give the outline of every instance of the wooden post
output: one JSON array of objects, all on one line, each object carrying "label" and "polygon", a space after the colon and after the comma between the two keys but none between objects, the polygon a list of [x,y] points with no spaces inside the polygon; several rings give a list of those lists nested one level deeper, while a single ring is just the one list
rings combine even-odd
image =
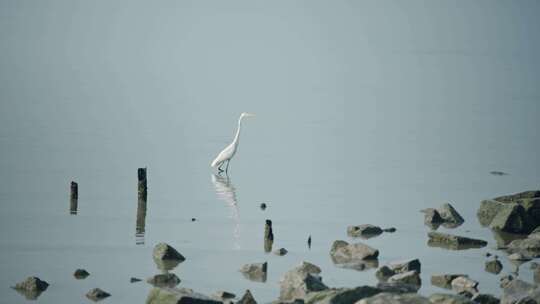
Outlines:
[{"label": "wooden post", "polygon": [[72,181],[70,185],[70,214],[77,214],[78,204],[78,185],[76,182]]},{"label": "wooden post", "polygon": [[145,168],[138,168],[138,194],[139,200],[142,199],[146,200],[147,198],[147,169]]},{"label": "wooden post", "polygon": [[136,244],[139,245],[144,245],[145,227],[145,223],[147,207],[147,201],[144,199],[139,198],[138,201],[137,211],[136,224]]},{"label": "wooden post", "polygon": [[264,249],[267,253],[272,251],[272,249],[274,237],[272,229],[272,221],[267,219],[265,224],[264,239]]}]

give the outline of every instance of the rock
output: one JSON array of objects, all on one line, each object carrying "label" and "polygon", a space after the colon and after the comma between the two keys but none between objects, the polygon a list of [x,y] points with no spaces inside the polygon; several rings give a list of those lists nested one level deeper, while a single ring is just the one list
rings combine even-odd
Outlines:
[{"label": "rock", "polygon": [[424,213],[424,222],[426,225],[436,229],[439,225],[443,223],[444,221],[437,210],[433,208],[428,208],[421,211]]},{"label": "rock", "polygon": [[469,278],[465,276],[460,276],[451,281],[451,285],[453,290],[459,293],[460,292],[466,291],[472,294],[474,294],[478,293],[478,291],[477,287],[479,283],[476,281]]},{"label": "rock", "polygon": [[167,304],[186,303],[209,304],[220,304],[224,302],[222,302],[205,295],[195,292],[191,289],[174,287],[176,288],[160,288],[154,287],[150,292],[146,300],[146,304]]},{"label": "rock", "polygon": [[36,300],[41,294],[41,293],[47,289],[49,285],[47,282],[42,280],[37,277],[29,277],[23,281],[16,284],[13,288],[14,289],[21,294],[28,300]]},{"label": "rock", "polygon": [[331,258],[340,261],[363,260],[377,259],[379,252],[377,249],[372,248],[367,245],[360,243],[350,244],[342,240],[338,240],[333,243],[330,252]]},{"label": "rock", "polygon": [[418,272],[413,270],[414,271],[410,271],[396,274],[389,278],[388,281],[390,283],[399,283],[411,285],[420,288],[421,284],[421,280],[420,276]]},{"label": "rock", "polygon": [[185,261],[185,258],[175,249],[169,245],[165,243],[158,243],[154,248],[153,253],[153,257],[154,261],[159,269],[164,270],[170,270],[176,267],[181,262]]},{"label": "rock", "polygon": [[527,238],[527,235],[511,233],[498,230],[494,230],[492,229],[491,231],[495,240],[497,244],[495,249],[507,249],[509,244],[513,241],[519,239],[523,239]]},{"label": "rock", "polygon": [[518,252],[516,253],[510,254],[508,257],[508,259],[515,261],[520,261],[524,262],[529,261],[532,259],[525,256]]},{"label": "rock", "polygon": [[397,282],[390,283],[388,282],[379,282],[376,287],[382,291],[382,292],[393,293],[415,293],[419,290],[419,286]]},{"label": "rock", "polygon": [[154,275],[154,276],[147,279],[148,283],[157,287],[174,287],[179,284],[181,280],[173,273],[166,273],[164,274],[160,274]]},{"label": "rock", "polygon": [[260,209],[263,210],[264,210],[268,207],[267,206],[265,203],[261,203],[260,205]]},{"label": "rock", "polygon": [[532,238],[527,238],[525,239],[520,239],[512,241],[508,246],[507,250],[511,253],[520,253],[523,257],[528,258],[533,258],[540,257],[540,239]]},{"label": "rock", "polygon": [[458,295],[447,294],[435,293],[437,294],[432,294],[429,298],[430,302],[433,304],[474,304],[474,302],[470,299],[466,297]]},{"label": "rock", "polygon": [[443,220],[444,222],[457,224],[461,224],[465,221],[464,220],[461,216],[454,208],[451,204],[447,203],[446,203],[437,209],[437,210],[440,216]]},{"label": "rock", "polygon": [[196,218],[191,218],[191,221],[194,222],[196,221]]},{"label": "rock", "polygon": [[347,232],[348,236],[353,237],[369,238],[377,236],[383,233],[383,231],[380,227],[369,224],[365,224],[363,225],[354,226],[350,226],[347,228]]},{"label": "rock", "polygon": [[531,300],[528,299],[540,300],[540,297],[538,293],[537,286],[533,284],[528,283],[519,279],[508,280],[504,285],[503,290],[503,294],[501,298],[501,304],[518,303],[526,303]]},{"label": "rock", "polygon": [[[237,296],[234,294],[229,292],[223,291],[219,291],[214,294],[214,295],[217,299],[226,300],[230,300],[235,298]],[[246,293],[248,291],[247,289]],[[251,293],[250,294],[251,296]]]},{"label": "rock", "polygon": [[498,260],[496,259],[492,259],[494,260],[486,261],[485,266],[485,271],[495,274],[499,274],[502,271],[503,267],[502,263]]},{"label": "rock", "polygon": [[297,299],[304,299],[308,293],[325,290],[329,288],[322,282],[322,278],[318,275],[321,272],[319,267],[313,264],[304,262],[299,266],[294,268],[286,273],[280,281],[280,300],[289,301]]},{"label": "rock", "polygon": [[86,270],[82,269],[77,269],[73,274],[76,279],[84,279],[90,275]]},{"label": "rock", "polygon": [[253,281],[262,282],[266,282],[267,276],[267,262],[263,262],[265,263],[257,263],[247,264],[243,266],[240,270],[240,271],[244,276],[246,278]]},{"label": "rock", "polygon": [[540,190],[534,190],[530,191],[526,191],[510,195],[502,196],[493,199],[500,202],[508,203],[513,202],[520,202],[524,200],[527,200],[536,198],[540,197]]},{"label": "rock", "polygon": [[98,301],[108,297],[110,296],[110,294],[98,288],[93,288],[95,289],[90,290],[86,295],[87,298],[94,301]]},{"label": "rock", "polygon": [[389,227],[391,228],[387,228],[383,229],[383,232],[392,233],[396,232],[398,230],[394,227]]},{"label": "rock", "polygon": [[391,262],[388,266],[395,273],[402,273],[414,270],[418,272],[419,274],[421,271],[421,264],[419,260],[417,259],[409,259],[407,260]]},{"label": "rock", "polygon": [[451,282],[456,278],[465,276],[467,275],[461,274],[443,274],[441,275],[432,275],[431,278],[431,283],[432,285],[447,289],[451,289],[452,287]]},{"label": "rock", "polygon": [[133,277],[130,278],[130,283],[133,283],[143,281],[141,279]]},{"label": "rock", "polygon": [[415,294],[399,294],[389,293],[383,292],[385,293],[380,293],[374,296],[360,300],[357,304],[431,304],[428,298]]},{"label": "rock", "polygon": [[382,282],[386,282],[390,277],[396,274],[391,268],[386,265],[382,266],[383,267],[378,268],[375,274],[378,280]]},{"label": "rock", "polygon": [[378,289],[370,286],[361,286],[354,288],[348,288],[328,289],[321,291],[309,293],[305,300],[305,304],[332,304],[336,303],[343,304],[353,304],[362,299],[370,297],[376,294],[382,292]]},{"label": "rock", "polygon": [[28,277],[28,278],[21,282],[16,284],[13,289],[28,291],[34,292],[37,291],[41,292],[46,290],[48,288],[49,284],[45,281],[42,280],[37,277]]},{"label": "rock", "polygon": [[242,297],[237,303],[238,304],[257,304],[256,300],[254,298],[249,289],[248,289]]},{"label": "rock", "polygon": [[283,256],[287,254],[288,252],[285,248],[281,248],[276,250],[275,249],[274,254],[281,256]]},{"label": "rock", "polygon": [[500,302],[500,300],[494,296],[490,294],[484,294],[478,293],[480,294],[477,294],[472,297],[472,301],[478,304],[499,304]]},{"label": "rock", "polygon": [[429,232],[428,235],[429,239],[428,242],[428,246],[434,247],[438,247],[455,250],[459,250],[473,248],[480,248],[486,246],[487,242],[482,240],[448,234],[436,232]]}]

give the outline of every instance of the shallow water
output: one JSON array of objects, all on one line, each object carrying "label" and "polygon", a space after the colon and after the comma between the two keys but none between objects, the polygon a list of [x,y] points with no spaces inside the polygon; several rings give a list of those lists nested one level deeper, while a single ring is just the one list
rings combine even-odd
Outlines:
[{"label": "shallow water", "polygon": [[[152,286],[144,282],[129,283],[131,276],[144,279],[159,272],[151,257],[154,244],[168,242],[187,258],[174,271],[182,281],[180,285],[208,294],[224,289],[240,296],[249,288],[258,301],[268,302],[279,297],[279,280],[286,271],[304,260],[320,265],[324,283],[333,287],[375,284],[374,270],[359,271],[335,267],[328,254],[334,239],[348,240],[346,226],[367,223],[398,229],[363,242],[380,250],[379,264],[407,258],[419,258],[422,264],[423,295],[442,290],[428,283],[432,273],[465,273],[480,282],[480,291],[499,294],[498,276],[483,271],[486,251],[499,255],[504,265],[502,275],[516,270],[496,249],[492,232],[479,226],[475,216],[480,200],[539,187],[539,91],[536,85],[540,69],[536,53],[540,40],[526,35],[527,29],[538,28],[538,4],[464,3],[459,7],[412,2],[405,8],[391,2],[368,2],[356,5],[344,2],[314,3],[309,8],[284,1],[272,5],[238,3],[238,8],[182,2],[157,7],[142,1],[128,7],[109,7],[102,3],[50,1],[45,7],[29,6],[21,1],[2,1],[2,24],[0,34],[10,42],[2,45],[0,133],[0,285],[5,303],[25,303],[26,299],[8,287],[33,274],[52,284],[39,298],[39,303],[69,303],[85,301],[84,293],[97,286],[111,293],[110,303],[143,303]],[[488,240],[487,248],[455,251],[429,247],[421,209],[438,206],[450,201],[466,220],[462,227],[438,230]],[[240,111],[256,112],[257,116],[244,122],[239,152],[231,163],[229,178],[213,176],[208,163],[231,140]],[[238,270],[243,264],[268,261],[268,278],[266,283],[247,281]],[[148,198],[144,220],[137,199],[137,167],[148,167]],[[263,235],[265,219],[273,220],[274,249],[285,247],[290,252],[284,257],[264,253]],[[70,214],[69,181],[79,182],[78,213]],[[72,275],[76,268],[84,268],[92,274],[84,280],[75,280]],[[533,281],[527,263],[519,268],[519,276]],[[503,24],[485,10],[512,21]],[[490,175],[490,171],[510,172],[503,176]],[[263,202],[269,206],[264,212],[258,206]],[[307,248],[307,237],[312,236],[312,247]]]}]

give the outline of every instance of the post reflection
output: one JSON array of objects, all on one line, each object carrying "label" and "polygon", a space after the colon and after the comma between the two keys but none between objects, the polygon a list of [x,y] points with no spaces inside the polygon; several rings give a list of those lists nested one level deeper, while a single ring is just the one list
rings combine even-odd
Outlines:
[{"label": "post reflection", "polygon": [[234,245],[235,249],[240,249],[240,227],[237,198],[236,193],[236,189],[231,182],[229,177],[227,176],[224,177],[220,175],[212,174],[211,176],[211,180],[214,185],[217,196],[217,198],[227,203],[231,213],[230,216],[235,222],[235,227],[233,231],[233,235]]},{"label": "post reflection", "polygon": [[137,245],[144,245],[145,241],[145,224],[147,205],[147,201],[145,198],[139,197],[138,202],[137,210],[136,223],[136,227],[135,240]]}]

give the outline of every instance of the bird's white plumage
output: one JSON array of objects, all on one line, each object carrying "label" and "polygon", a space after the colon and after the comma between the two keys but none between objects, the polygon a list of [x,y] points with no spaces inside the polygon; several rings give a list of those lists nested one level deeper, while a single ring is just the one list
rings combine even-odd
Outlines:
[{"label": "bird's white plumage", "polygon": [[248,117],[254,116],[254,114],[247,113],[243,112],[240,116],[238,120],[238,125],[236,133],[233,142],[223,149],[211,163],[211,167],[220,167],[224,162],[229,161],[233,158],[236,153],[238,146],[241,127],[242,122],[243,118]]}]

